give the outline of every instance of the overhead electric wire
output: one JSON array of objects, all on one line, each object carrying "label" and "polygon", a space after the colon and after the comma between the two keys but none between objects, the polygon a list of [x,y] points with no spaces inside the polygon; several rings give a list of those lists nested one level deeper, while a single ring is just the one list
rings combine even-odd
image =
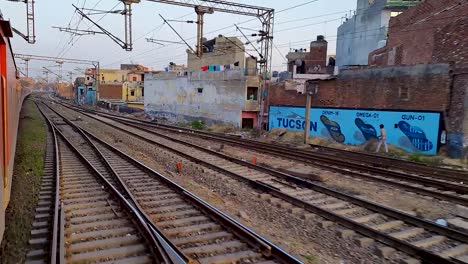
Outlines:
[{"label": "overhead electric wire", "polygon": [[[69,51],[70,51],[73,46],[74,45],[79,41],[82,36],[80,36],[82,35],[78,36],[76,40],[69,46],[68,50],[67,50],[60,55],[63,56]],[[94,22],[97,23],[100,21],[110,13],[104,13],[103,16],[96,21]],[[109,12],[113,11],[120,3],[119,1]],[[92,25],[88,27],[87,30],[90,30],[92,27]],[[98,4],[100,2],[99,0]]]},{"label": "overhead electric wire", "polygon": [[[170,45],[172,44],[170,44],[162,47],[156,47],[152,49],[143,52],[134,56],[131,56],[126,58],[126,59],[122,59],[114,62],[103,65],[103,67],[109,66],[115,64],[115,63],[123,61],[127,59],[132,59],[143,54],[146,54],[150,52],[158,50],[175,45],[177,44]],[[311,0],[313,1],[308,1],[297,5],[288,7],[277,11],[274,13],[277,14],[282,13],[294,9],[319,1],[320,0]],[[219,28],[205,33],[206,35],[221,31],[227,29],[231,28],[233,26],[226,26],[228,27]],[[258,20],[256,16],[255,18],[250,19],[237,23],[237,25],[239,25]],[[193,36],[195,37],[185,38],[185,40],[191,40],[196,38],[198,36]],[[230,32],[234,32],[236,31],[232,31]]]},{"label": "overhead electric wire", "polygon": [[[400,24],[393,26],[386,27],[382,27],[371,29],[358,31],[347,33],[329,36],[325,36],[329,38],[332,37],[337,37],[349,35],[353,35],[361,33],[376,31],[386,29],[387,33],[391,28],[396,27],[407,26],[414,25],[414,23],[409,23],[405,24]],[[429,27],[424,27],[415,29],[411,29],[403,28],[400,30],[394,31],[390,33],[410,32],[423,30],[428,29],[440,28],[437,26],[427,26]],[[287,46],[291,44],[298,44],[300,43],[313,41],[315,39],[308,39],[306,40],[299,41],[295,42],[285,43],[278,44],[278,47],[282,47]],[[444,20],[448,18],[465,17],[465,15],[458,15],[454,16],[437,18],[433,18],[432,21],[439,20]],[[375,36],[373,35],[365,35],[368,36]],[[366,37],[364,36],[357,36],[360,37]],[[379,35],[381,34],[376,34]]]}]

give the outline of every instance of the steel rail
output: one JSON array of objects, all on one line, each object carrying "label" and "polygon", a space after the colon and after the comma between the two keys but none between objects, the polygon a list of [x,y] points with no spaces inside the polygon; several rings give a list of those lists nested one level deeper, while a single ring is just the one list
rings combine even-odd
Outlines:
[{"label": "steel rail", "polygon": [[[425,195],[459,204],[461,205],[468,206],[468,198],[447,193],[443,193],[422,187],[412,186],[405,183],[397,182],[387,179],[359,173],[338,168],[332,166],[328,166],[330,170],[362,178],[369,179],[387,184],[396,186],[403,189]],[[243,161],[209,149],[168,136],[147,128],[143,128],[129,122],[120,120],[119,122],[132,127],[137,128],[175,142],[190,146],[209,153],[238,163]],[[431,181],[424,178],[424,182],[431,187],[441,187],[447,190],[452,190],[442,183],[444,182]],[[82,112],[83,114],[100,122],[102,121],[86,112]],[[254,164],[246,163],[246,166],[251,166]],[[468,186],[463,190],[468,192]],[[421,182],[413,180],[416,184]],[[114,126],[115,128],[119,128],[120,127]],[[108,125],[112,126],[114,125],[109,124]],[[256,166],[259,168],[262,166]]]},{"label": "steel rail", "polygon": [[[398,239],[342,216],[338,215],[314,205],[310,204],[284,193],[283,193],[272,187],[257,181],[249,179],[241,175],[231,172],[190,155],[178,150],[163,145],[157,142],[114,125],[105,123],[112,127],[150,143],[169,150],[183,157],[207,167],[245,182],[254,188],[258,189],[312,212],[321,215],[326,218],[353,229],[364,235],[371,237],[383,243],[396,248],[410,255],[423,259],[424,263],[454,263],[452,260],[443,258],[441,256]],[[327,188],[284,173],[276,172],[271,171],[277,175],[280,175],[291,182],[340,199],[345,200],[360,206],[403,221],[423,228],[461,242],[468,243],[468,235],[453,229],[440,226],[434,223],[405,213],[394,209],[390,208]],[[245,162],[251,166],[258,166]],[[267,168],[262,168],[262,170],[270,170]]]},{"label": "steel rail", "polygon": [[[70,148],[77,155],[79,159],[83,161],[88,168],[90,168],[97,177],[113,194],[128,211],[132,215],[136,217],[136,222],[141,229],[143,234],[152,245],[151,250],[154,256],[160,261],[167,263],[171,263],[178,264],[187,262],[170,262],[169,254],[164,250],[161,249],[161,245],[158,239],[149,227],[144,219],[132,203],[131,203],[96,169],[83,155],[66,137],[57,127],[46,115],[40,108],[38,108],[44,117],[45,116],[48,121],[56,132]],[[61,252],[60,256],[65,256],[64,252]],[[61,246],[61,248],[65,248]]]},{"label": "steel rail", "polygon": [[225,225],[236,231],[249,240],[257,241],[257,245],[253,245],[258,248],[258,245],[262,245],[261,250],[268,256],[276,256],[283,260],[286,263],[303,263],[283,250],[259,235],[250,229],[231,217],[215,207],[198,197],[194,194],[178,184],[132,157],[104,141],[92,133],[83,128],[79,128],[85,133],[101,144],[105,146],[123,158],[157,178],[170,185],[180,193],[181,193],[192,202],[197,205],[197,207],[202,209],[218,219]]},{"label": "steel rail", "polygon": [[[302,262],[275,245],[234,219],[195,195],[181,186],[161,174],[157,172],[131,157],[100,139],[90,132],[83,128],[78,127],[55,110],[46,105],[48,107],[65,121],[76,129],[87,138],[88,142],[92,144],[93,148],[98,151],[103,159],[106,159],[89,138],[90,137],[109,148],[116,154],[122,157],[136,166],[147,172],[154,177],[164,182],[181,194],[191,202],[211,216],[215,218],[230,230],[244,238],[251,246],[258,249],[266,256],[275,256],[285,263],[298,264],[302,263]],[[152,227],[157,228],[149,219]],[[124,185],[119,176],[117,176],[123,185]],[[136,200],[134,204],[138,204]],[[143,211],[142,215],[146,215]],[[164,236],[161,231],[161,236]],[[168,243],[171,243],[168,238]],[[132,198],[134,196],[130,194]],[[125,187],[128,192],[129,190]]]},{"label": "steel rail", "polygon": [[52,231],[51,235],[52,241],[49,251],[50,249],[49,259],[51,264],[60,263],[64,263],[64,245],[65,243],[61,235],[64,227],[62,222],[61,213],[62,213],[60,199],[60,181],[59,158],[59,154],[57,138],[55,130],[51,122],[40,110],[36,102],[35,103],[36,106],[45,119],[53,139],[54,159],[55,194],[54,197],[54,210]]},{"label": "steel rail", "polygon": [[[427,186],[439,188],[453,191],[458,192],[462,194],[468,194],[468,186],[459,185],[447,182],[443,182],[419,176],[411,176],[403,174],[397,173],[394,177],[410,182],[422,184],[426,184]],[[121,123],[137,128],[141,129],[147,132],[155,134],[159,136],[181,143],[185,141],[182,141],[168,136],[150,129],[136,125],[131,122],[125,121],[120,121]],[[349,171],[345,171],[341,169],[330,167],[330,169],[334,169],[339,172],[348,173]],[[206,149],[195,144],[185,142],[193,147],[201,148],[202,149]],[[359,166],[355,166],[356,170],[361,168]],[[371,170],[373,173],[379,170]],[[216,151],[217,155],[223,155],[217,152]],[[368,177],[373,179],[376,177]],[[468,201],[468,199],[465,200]]]},{"label": "steel rail", "polygon": [[[119,115],[93,110],[79,108],[80,110],[96,114],[107,115],[121,119],[125,119],[131,122],[136,122],[145,124],[152,127],[185,133],[196,134],[202,137],[244,146],[258,151],[259,148],[270,153],[280,154],[282,156],[291,159],[291,155],[300,155],[301,158],[306,158],[309,160],[319,158],[328,158],[341,163],[344,162],[342,156],[338,157],[324,153],[318,153],[306,150],[302,150],[274,143],[268,143],[247,139],[241,139],[237,136],[213,132],[209,132],[157,123],[141,120],[130,119]],[[324,149],[328,149],[342,153],[349,153],[361,155],[352,160],[359,162],[361,166],[365,163],[367,163],[366,167],[373,168],[373,166],[381,166],[386,168],[379,171],[392,171],[387,169],[389,167],[413,172],[420,175],[422,171],[426,172],[431,169],[432,173],[426,174],[426,176],[435,177],[446,179],[450,178],[455,181],[468,181],[468,171],[436,167],[421,163],[403,160],[389,157],[385,157],[364,153],[342,150],[319,146],[311,145],[317,147]],[[369,160],[364,160],[363,157],[371,159],[376,159],[383,160],[388,163],[383,164]],[[72,105],[67,104],[71,107],[77,107]],[[329,160],[324,161],[329,162]]]}]

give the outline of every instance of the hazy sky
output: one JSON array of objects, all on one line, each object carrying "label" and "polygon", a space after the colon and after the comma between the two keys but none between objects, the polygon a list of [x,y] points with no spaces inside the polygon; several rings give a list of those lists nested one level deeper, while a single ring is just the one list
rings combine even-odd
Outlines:
[{"label": "hazy sky", "polygon": [[[132,52],[125,51],[105,35],[96,35],[74,36],[51,27],[58,26],[96,30],[89,22],[80,19],[79,15],[74,12],[73,4],[79,7],[94,8],[104,10],[123,10],[123,4],[116,0],[35,0],[36,24],[36,45],[28,44],[16,34],[12,40],[14,52],[20,53],[91,60],[99,60],[102,68],[118,68],[121,63],[139,63],[154,69],[163,69],[171,61],[181,64],[186,64],[186,46],[177,44],[162,46],[147,42],[145,38],[152,38],[176,41],[181,41],[168,26],[163,24],[158,14],[162,14],[167,19],[196,20],[196,16],[192,8],[143,1],[139,4],[133,5],[133,30],[134,48]],[[324,35],[329,43],[329,54],[335,54],[337,28],[342,22],[342,18],[356,8],[356,0],[317,0],[313,2],[306,0],[236,0],[240,3],[270,7],[275,9],[274,43],[280,49],[273,48],[273,70],[282,70],[286,69],[283,55],[287,54],[290,48],[308,48],[310,41],[315,39],[317,35]],[[234,25],[253,18],[217,12],[211,15],[205,15],[205,37],[211,38],[221,34],[228,36],[241,36],[241,32],[236,32]],[[26,17],[25,4],[0,0],[0,9],[6,19],[10,19],[13,26],[24,32],[26,28]],[[120,38],[124,40],[124,17],[119,14],[109,14],[104,17],[100,14],[91,17],[95,20],[100,20],[99,24]],[[196,39],[196,24],[171,22],[175,29],[194,47]],[[32,62],[30,64],[30,76],[42,76],[42,66],[50,66],[52,70],[56,70],[54,63]],[[260,29],[261,24],[256,20],[251,22],[240,24],[246,34],[255,33],[247,29],[256,30]],[[74,71],[74,76],[78,75],[85,66],[63,64],[63,72]],[[308,2],[306,5],[281,12],[279,11]],[[22,61],[18,61],[18,67],[23,68]],[[249,45],[246,50],[253,50]],[[254,50],[248,52],[255,54]]]}]

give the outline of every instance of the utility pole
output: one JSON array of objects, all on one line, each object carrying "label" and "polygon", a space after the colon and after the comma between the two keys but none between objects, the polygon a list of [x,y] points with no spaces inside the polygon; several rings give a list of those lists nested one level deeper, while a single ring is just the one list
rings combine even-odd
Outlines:
[{"label": "utility pole", "polygon": [[34,44],[36,42],[35,39],[35,25],[34,4],[34,0],[10,0],[8,1],[17,2],[24,2],[26,5],[26,17],[27,33],[25,34],[15,28],[11,28],[13,29],[11,30],[20,36],[30,44]]},{"label": "utility pole", "polygon": [[306,81],[305,85],[306,95],[305,117],[304,141],[304,145],[309,143],[310,129],[310,112],[311,106],[312,96],[318,92],[318,81]]},{"label": "utility pole", "polygon": [[124,12],[123,12],[125,19],[125,48],[127,51],[131,51],[133,46],[132,39],[132,13],[131,4],[134,3],[138,3],[141,1],[139,0],[125,0],[123,1],[122,1],[124,5]]},{"label": "utility pole", "polygon": [[26,70],[25,68],[26,74],[26,78],[29,78],[29,63],[30,59],[29,58],[25,58],[24,60],[25,62],[25,66]]},{"label": "utility pole", "polygon": [[74,72],[70,71],[68,73],[70,77],[70,81],[73,85],[73,73]]},{"label": "utility pole", "polygon": [[65,61],[56,61],[57,65],[58,63],[59,69],[59,83],[61,83],[63,79],[62,72],[62,66],[64,62]]},{"label": "utility pole", "polygon": [[214,12],[212,8],[205,7],[201,6],[195,6],[195,11],[197,15],[197,55],[200,59],[201,58],[203,54],[203,32],[204,18],[204,14],[213,14]]},{"label": "utility pole", "polygon": [[45,74],[46,78],[46,83],[49,83],[49,78],[48,77],[49,71],[48,70],[44,70],[43,73]]}]

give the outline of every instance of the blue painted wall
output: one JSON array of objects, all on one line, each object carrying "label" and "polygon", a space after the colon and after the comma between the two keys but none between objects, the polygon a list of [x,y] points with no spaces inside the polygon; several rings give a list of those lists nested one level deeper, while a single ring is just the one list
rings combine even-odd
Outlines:
[{"label": "blue painted wall", "polygon": [[87,90],[86,95],[86,104],[91,105],[96,105],[96,91],[94,90]]},{"label": "blue painted wall", "polygon": [[[379,124],[384,124],[387,134],[387,142],[410,152],[417,152],[428,155],[433,155],[437,153],[441,113],[430,112],[381,111],[375,110],[346,109],[330,108],[311,108],[311,125],[310,136],[320,137],[333,140],[339,143],[353,145],[360,145],[371,139],[376,139],[380,134]],[[269,129],[284,128],[294,131],[304,131],[305,119],[305,108],[298,107],[276,106],[270,106],[269,111]]]}]

